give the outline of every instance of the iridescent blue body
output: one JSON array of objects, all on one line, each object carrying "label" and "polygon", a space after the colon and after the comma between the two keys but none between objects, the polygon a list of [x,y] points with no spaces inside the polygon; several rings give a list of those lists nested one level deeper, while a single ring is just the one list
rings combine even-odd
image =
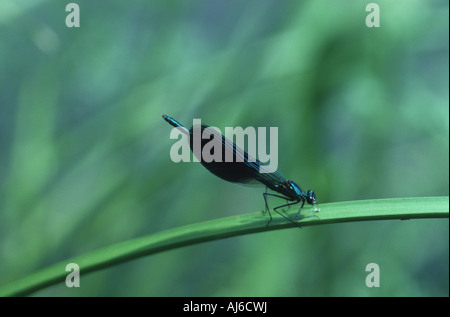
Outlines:
[{"label": "iridescent blue body", "polygon": [[[300,203],[302,204],[295,218],[299,219],[300,212],[305,203],[315,206],[317,201],[315,193],[311,190],[304,192],[295,182],[288,180],[278,171],[270,173],[261,173],[265,168],[265,164],[254,158],[231,141],[215,130],[206,125],[201,125],[201,136],[206,128],[208,133],[215,134],[213,139],[201,139],[201,150],[208,143],[217,140],[221,140],[219,146],[222,146],[222,159],[219,163],[215,161],[207,162],[200,156],[195,153],[193,144],[194,126],[189,130],[174,119],[168,116],[163,115],[164,120],[184,133],[189,136],[191,150],[192,150],[203,166],[216,176],[230,182],[245,184],[258,183],[266,186],[266,191],[263,195],[265,201],[266,209],[269,213],[270,219],[267,226],[272,219],[267,201],[267,196],[273,196],[281,198],[292,202],[274,208],[273,210],[289,221],[299,226],[296,222],[294,222],[278,211],[278,209]],[[233,161],[228,163],[225,159],[227,151],[232,151]],[[268,188],[282,195],[267,193],[267,188]]]}]

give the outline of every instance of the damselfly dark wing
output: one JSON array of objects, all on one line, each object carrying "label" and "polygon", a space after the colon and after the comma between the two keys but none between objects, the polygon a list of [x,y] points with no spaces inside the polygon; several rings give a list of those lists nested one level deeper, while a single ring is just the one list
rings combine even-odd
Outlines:
[{"label": "damselfly dark wing", "polygon": [[204,135],[205,129],[210,138],[208,139],[201,138],[201,147],[202,153],[206,145],[210,151],[211,156],[214,156],[216,150],[220,148],[220,152],[221,160],[217,161],[205,161],[204,154],[200,155],[195,151],[193,143],[193,137],[194,126],[189,130],[190,134],[190,146],[194,154],[200,161],[202,165],[215,175],[227,181],[236,183],[247,184],[252,184],[259,183],[273,190],[278,190],[276,184],[287,182],[287,180],[281,173],[277,171],[268,174],[266,165],[250,155],[230,140],[214,129],[205,124],[200,127],[201,135]]}]

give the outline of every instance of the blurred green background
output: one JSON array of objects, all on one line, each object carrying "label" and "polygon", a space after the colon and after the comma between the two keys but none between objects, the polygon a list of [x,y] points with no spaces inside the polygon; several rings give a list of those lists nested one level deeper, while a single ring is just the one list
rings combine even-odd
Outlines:
[{"label": "blurred green background", "polygon": [[[264,210],[263,188],[248,188],[221,181],[197,163],[172,163],[168,152],[175,141],[168,138],[171,128],[160,116],[166,113],[190,127],[194,117],[216,127],[234,126],[279,127],[279,169],[304,189],[315,189],[320,203],[353,200],[400,197],[449,195],[449,13],[447,1],[377,1],[381,11],[381,28],[367,28],[365,7],[370,1],[183,0],[77,1],[81,11],[81,28],[67,28],[65,6],[72,1],[0,0],[0,286],[57,262],[129,239],[196,222]],[[435,220],[381,221],[330,225],[266,232],[195,245],[150,256],[81,277],[81,288],[67,288],[63,282],[33,294],[40,296],[449,296],[449,226],[447,218]],[[366,264],[374,262],[381,267],[381,288],[366,288]]]}]

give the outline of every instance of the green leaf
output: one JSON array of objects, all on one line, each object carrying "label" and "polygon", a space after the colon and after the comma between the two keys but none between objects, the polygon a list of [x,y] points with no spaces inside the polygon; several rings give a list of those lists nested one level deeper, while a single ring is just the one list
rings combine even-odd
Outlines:
[{"label": "green leaf", "polygon": [[[184,246],[245,234],[289,228],[299,229],[278,215],[274,214],[270,226],[266,227],[269,217],[261,211],[247,214],[219,219],[176,228],[147,236],[130,240],[79,256],[54,265],[11,283],[0,288],[0,296],[22,296],[58,283],[65,283],[65,278],[69,273],[64,269],[68,263],[78,263],[82,275],[141,257]],[[313,213],[313,208],[303,208],[302,213],[305,217],[298,222],[302,227],[347,222],[375,220],[433,218],[449,218],[449,197],[441,197],[404,198],[355,201],[321,204],[319,212]],[[297,210],[291,208],[285,215],[293,219]]]}]

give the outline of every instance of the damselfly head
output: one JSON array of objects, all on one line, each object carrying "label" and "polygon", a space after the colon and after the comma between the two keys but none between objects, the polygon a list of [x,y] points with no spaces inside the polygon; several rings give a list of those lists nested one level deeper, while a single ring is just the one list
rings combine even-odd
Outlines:
[{"label": "damselfly head", "polygon": [[308,204],[315,205],[317,202],[317,198],[314,192],[315,191],[309,190],[308,190],[306,194],[306,200]]}]

